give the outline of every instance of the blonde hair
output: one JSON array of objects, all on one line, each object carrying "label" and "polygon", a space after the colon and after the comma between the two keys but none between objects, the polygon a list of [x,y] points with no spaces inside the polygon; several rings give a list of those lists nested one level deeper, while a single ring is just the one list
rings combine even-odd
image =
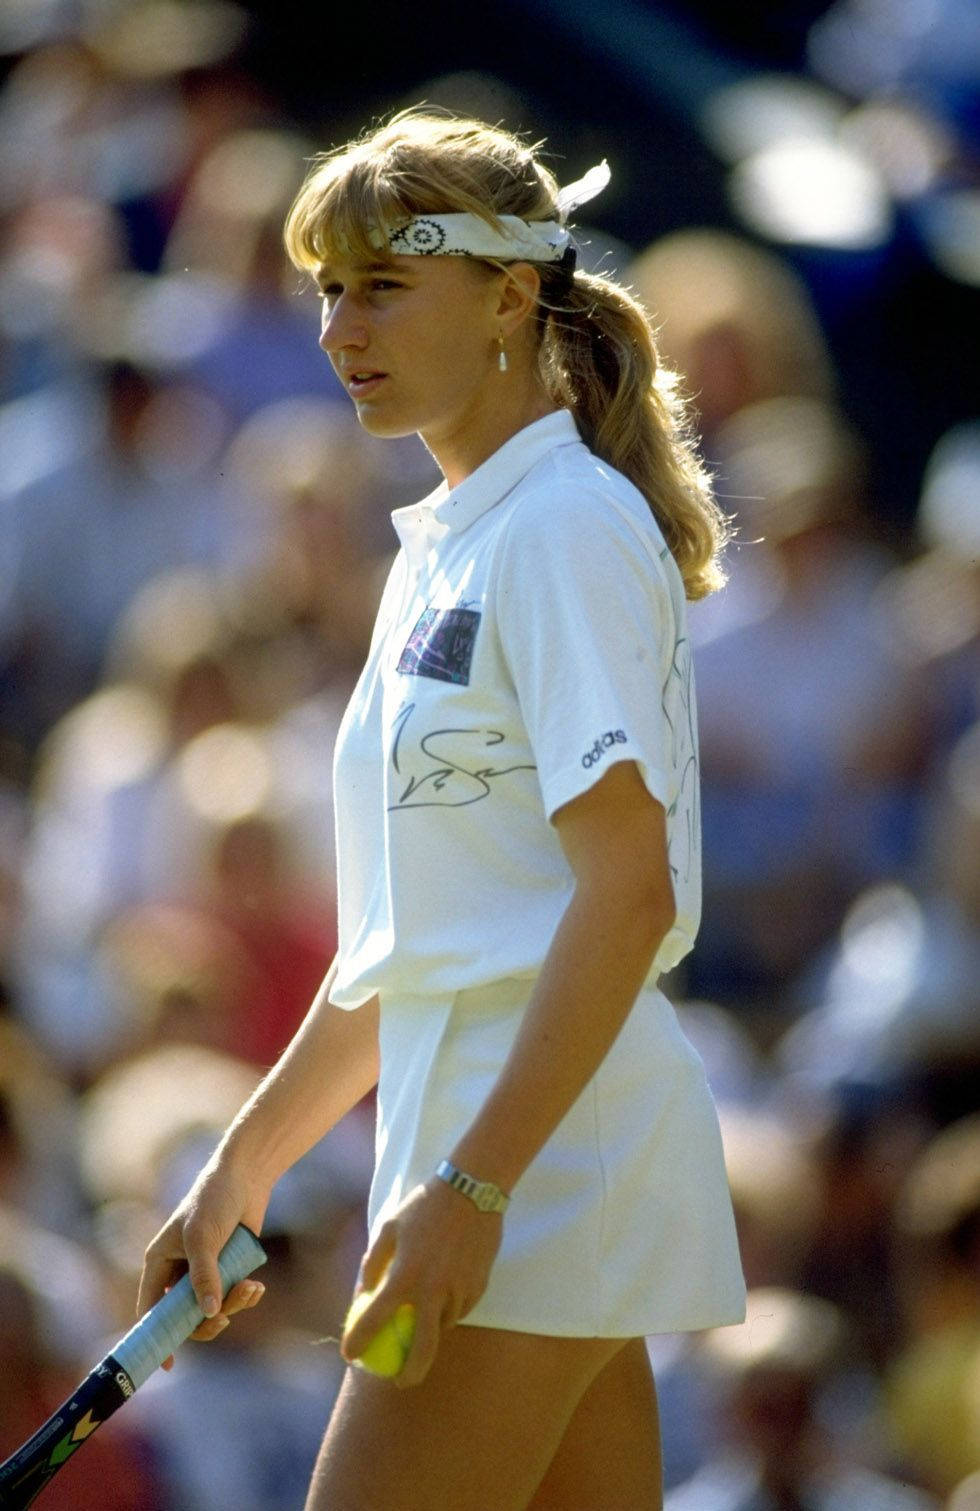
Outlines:
[{"label": "blonde hair", "polygon": [[[541,275],[539,368],[549,396],[572,411],[584,440],[599,457],[628,478],[646,498],[683,577],[687,598],[700,599],[725,582],[719,556],[729,536],[729,523],[715,501],[707,472],[699,458],[676,375],[661,367],[653,330],[644,308],[629,291],[607,277],[581,272],[571,277],[558,264],[536,264]],[[318,157],[289,212],[284,231],[286,248],[295,266],[312,271],[336,255],[382,261],[371,237],[379,228],[386,236],[417,214],[471,212],[496,226],[500,215],[511,214],[532,221],[556,218],[556,178],[516,136],[474,120],[440,115],[414,107],[344,147]]]}]

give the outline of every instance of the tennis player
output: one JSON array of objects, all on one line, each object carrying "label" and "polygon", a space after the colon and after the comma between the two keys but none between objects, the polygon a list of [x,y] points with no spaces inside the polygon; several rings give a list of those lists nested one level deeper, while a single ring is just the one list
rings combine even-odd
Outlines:
[{"label": "tennis player", "polygon": [[401,546],[383,594],[368,659],[341,726],[335,758],[339,952],[303,1025],[148,1252],[139,1302],[148,1307],[186,1264],[206,1314],[205,1340],[260,1293],[239,1285],[219,1310],[215,1254],[240,1219],[258,1231],[276,1178],[377,1084],[377,1157],[361,1283],[378,1295],[341,1347],[350,1360],[403,1302],[416,1307],[415,1341],[396,1383],[348,1370],[313,1477],[306,1511],[644,1510],[662,1504],[657,1407],[644,1336],[741,1321],[744,1291],[715,1110],[701,1065],[656,982],[692,948],[700,911],[698,766],[694,690],[684,604],[721,585],[719,554],[727,534],[642,308],[616,283],[578,270],[567,218],[609,179],[604,164],[564,191],[528,146],[498,128],[415,109],[317,162],[288,215],[285,240],[293,261],[318,279],[323,301],[321,343],[371,435],[421,434],[445,479],[427,499],[392,514]]}]

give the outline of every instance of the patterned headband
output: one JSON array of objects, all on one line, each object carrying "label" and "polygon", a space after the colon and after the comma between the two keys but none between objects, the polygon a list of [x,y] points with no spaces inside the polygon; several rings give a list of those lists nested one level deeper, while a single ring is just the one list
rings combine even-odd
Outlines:
[{"label": "patterned headband", "polygon": [[567,268],[574,269],[575,248],[564,222],[571,211],[594,197],[610,182],[611,172],[604,159],[581,179],[559,191],[556,203],[559,219],[533,222],[511,215],[498,216],[499,229],[473,213],[419,215],[388,235],[376,230],[371,238],[373,245],[400,255],[454,255],[563,264]]}]

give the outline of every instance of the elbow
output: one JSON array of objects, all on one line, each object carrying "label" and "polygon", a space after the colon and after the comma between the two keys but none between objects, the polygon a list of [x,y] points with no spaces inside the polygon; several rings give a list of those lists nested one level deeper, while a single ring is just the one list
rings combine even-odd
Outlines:
[{"label": "elbow", "polygon": [[674,927],[677,921],[678,911],[673,887],[671,885],[668,890],[668,899],[662,909],[662,937],[666,937]]},{"label": "elbow", "polygon": [[676,923],[677,909],[673,888],[668,879],[666,885],[653,889],[646,899],[645,904],[641,911],[654,943],[653,950],[654,954]]},{"label": "elbow", "polygon": [[668,859],[665,853],[637,863],[620,871],[619,881],[622,891],[620,907],[644,926],[645,931],[656,937],[658,943],[673,929],[677,916],[677,906]]},{"label": "elbow", "polygon": [[641,965],[644,971],[648,970],[676,921],[676,907],[672,887],[666,890],[652,889],[644,894],[634,894],[625,900],[620,912],[620,936],[622,940],[624,959],[631,956]]},{"label": "elbow", "polygon": [[651,949],[651,954],[655,954],[663,940],[674,926],[677,916],[677,906],[669,867],[665,864],[646,868],[635,868],[630,881],[624,883],[623,910],[636,921]]},{"label": "elbow", "polygon": [[620,936],[626,949],[630,946],[653,957],[676,922],[677,912],[675,897],[669,874],[663,878],[642,875],[606,877],[600,885],[579,882],[577,889],[590,917],[601,924],[608,934]]}]

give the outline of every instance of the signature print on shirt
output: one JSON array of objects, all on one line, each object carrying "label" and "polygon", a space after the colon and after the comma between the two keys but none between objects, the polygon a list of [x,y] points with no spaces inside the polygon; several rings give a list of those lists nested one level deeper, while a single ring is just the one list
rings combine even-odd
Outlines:
[{"label": "signature print on shirt", "polygon": [[695,859],[700,852],[701,838],[700,800],[698,776],[698,744],[695,714],[693,667],[690,644],[686,637],[679,637],[675,643],[670,670],[662,690],[662,710],[670,738],[670,759],[679,779],[678,794],[668,810],[670,825],[669,860],[674,879],[690,880]]},{"label": "signature print on shirt", "polygon": [[[503,732],[478,726],[436,729],[423,733],[414,748],[409,745],[406,732],[416,706],[413,701],[402,705],[395,718],[391,759],[394,772],[406,783],[387,811],[413,807],[436,806],[464,806],[481,800],[491,795],[491,781],[516,771],[535,771],[535,764],[519,764],[498,768],[486,761],[486,752],[506,739]],[[420,762],[417,774],[407,776],[403,769],[403,758],[412,755],[424,757],[427,767]],[[465,766],[458,758],[461,745],[474,753]],[[445,750],[446,742],[451,742],[455,759],[449,757]],[[403,755],[403,739],[407,748]]]},{"label": "signature print on shirt", "polygon": [[443,610],[427,607],[417,621],[401,654],[396,670],[403,674],[423,676],[468,686],[477,630],[481,616],[479,611],[460,606]]}]

